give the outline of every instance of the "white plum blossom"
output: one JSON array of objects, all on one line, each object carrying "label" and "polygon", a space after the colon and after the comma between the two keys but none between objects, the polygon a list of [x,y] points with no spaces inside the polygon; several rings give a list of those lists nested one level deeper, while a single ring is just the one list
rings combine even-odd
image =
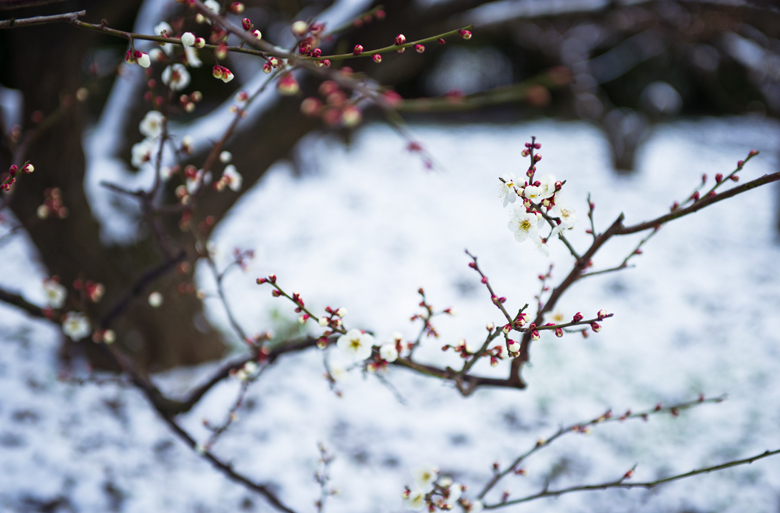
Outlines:
[{"label": "white plum blossom", "polygon": [[365,360],[371,356],[374,339],[370,334],[364,333],[356,329],[352,329],[345,334],[339,337],[337,341],[337,346],[343,355],[355,361],[361,361]]},{"label": "white plum blossom", "polygon": [[539,187],[540,191],[540,196],[542,200],[547,199],[551,197],[555,194],[556,190],[555,184],[557,180],[554,175],[546,174],[539,179],[540,185]]},{"label": "white plum blossom", "polygon": [[63,307],[67,294],[67,290],[64,286],[54,279],[46,279],[43,283],[44,292],[45,292],[48,305],[53,308],[59,309]]},{"label": "white plum blossom", "polygon": [[[163,21],[156,25],[153,30],[154,34],[158,36],[166,37],[172,37],[174,33],[171,27],[168,23]],[[164,43],[159,43],[165,53],[170,56],[173,51],[173,45]]]},{"label": "white plum blossom", "polygon": [[413,473],[415,483],[420,489],[428,491],[432,489],[437,478],[438,478],[439,472],[438,468],[432,465],[428,464],[416,469]]},{"label": "white plum blossom", "polygon": [[88,336],[92,330],[89,319],[83,313],[71,311],[65,314],[62,325],[63,333],[74,341],[78,341]]},{"label": "white plum blossom", "polygon": [[242,368],[235,372],[235,376],[241,381],[246,381],[253,376],[258,369],[258,365],[253,361],[247,361]]},{"label": "white plum blossom", "polygon": [[147,53],[141,52],[140,53],[140,54],[136,59],[137,64],[143,68],[147,68],[151,65],[151,61],[150,57]]},{"label": "white plum blossom", "polygon": [[538,220],[537,213],[527,212],[524,206],[521,204],[516,206],[508,224],[508,228],[514,233],[515,238],[518,242],[522,242],[529,238],[534,239],[538,239]]},{"label": "white plum blossom", "polygon": [[134,167],[141,168],[143,165],[151,160],[152,156],[157,149],[157,143],[152,139],[147,138],[132,146],[131,153],[131,162]]},{"label": "white plum blossom", "polygon": [[194,176],[187,177],[186,182],[186,189],[189,194],[192,194],[196,192],[202,183],[206,183],[204,172],[202,169],[199,169]]},{"label": "white plum blossom", "polygon": [[503,206],[506,207],[510,203],[514,203],[518,197],[515,191],[515,186],[517,186],[516,179],[513,173],[507,173],[501,177],[504,181],[499,183],[499,196],[503,201]]},{"label": "white plum blossom", "polygon": [[550,312],[546,312],[544,315],[544,323],[552,323],[556,325],[563,324],[567,323],[570,319],[565,312],[559,309],[555,309],[554,311]]},{"label": "white plum blossom", "polygon": [[215,13],[219,14],[221,7],[220,3],[218,1],[214,0],[205,0],[204,5]]},{"label": "white plum blossom", "polygon": [[162,81],[174,91],[179,91],[187,87],[190,82],[190,76],[185,66],[179,63],[166,67],[162,74]]},{"label": "white plum blossom", "polygon": [[154,34],[158,36],[166,36],[170,37],[173,35],[173,31],[171,27],[168,23],[163,21],[156,25],[153,30]]},{"label": "white plum blossom", "polygon": [[468,508],[468,513],[481,513],[484,509],[484,505],[481,501],[477,500],[470,504]]},{"label": "white plum blossom", "polygon": [[462,489],[460,483],[454,483],[449,486],[449,496],[445,499],[445,503],[451,506],[454,506],[460,498],[462,494]]},{"label": "white plum blossom", "polygon": [[165,55],[163,51],[162,52],[159,48],[155,48],[150,50],[148,55],[153,62],[159,62],[163,60]]},{"label": "white plum blossom", "polygon": [[349,375],[347,366],[344,362],[340,361],[333,361],[329,362],[328,367],[329,373],[332,379],[336,382],[342,382],[346,381]]},{"label": "white plum blossom", "polygon": [[422,510],[425,506],[425,492],[421,490],[412,490],[408,495],[404,497],[403,502],[404,508],[411,511],[418,511]]},{"label": "white plum blossom", "polygon": [[199,58],[197,50],[191,46],[185,46],[184,49],[185,57],[187,65],[191,67],[198,68],[202,66],[202,62]]},{"label": "white plum blossom", "polygon": [[190,32],[185,32],[181,37],[181,42],[184,47],[190,47],[194,45],[196,39],[194,35]]},{"label": "white plum blossom", "polygon": [[239,173],[234,165],[230,164],[231,165],[226,166],[223,172],[223,178],[230,189],[234,191],[240,191],[242,184],[242,175]]},{"label": "white plum blossom", "polygon": [[165,119],[164,115],[158,111],[152,110],[147,113],[139,126],[140,133],[148,138],[155,139],[161,135],[163,130],[163,126]]},{"label": "white plum blossom", "polygon": [[390,363],[395,361],[398,357],[398,352],[394,343],[389,343],[381,346],[379,352],[381,358],[386,361]]},{"label": "white plum blossom", "polygon": [[560,195],[556,196],[555,205],[548,210],[548,215],[553,218],[557,218],[562,222],[554,228],[553,235],[554,235],[564,230],[571,229],[577,221],[578,218],[574,209],[567,205],[564,199]]}]

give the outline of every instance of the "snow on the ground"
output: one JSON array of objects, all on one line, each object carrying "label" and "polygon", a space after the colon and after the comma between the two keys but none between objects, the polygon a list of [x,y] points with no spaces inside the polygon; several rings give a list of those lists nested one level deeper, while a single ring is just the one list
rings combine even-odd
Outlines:
[{"label": "snow on the ground", "polygon": [[[592,435],[567,436],[526,461],[527,477],[509,476],[488,502],[507,489],[516,498],[542,489],[546,475],[554,475],[549,488],[614,480],[637,463],[635,480],[642,481],[779,448],[780,330],[780,251],[775,230],[777,188],[767,186],[665,226],[636,261],[636,268],[578,283],[559,305],[569,313],[615,312],[599,335],[544,338],[532,346],[532,365],[523,372],[529,386],[526,391],[482,389],[465,400],[448,384],[393,368],[386,375],[406,401],[403,405],[376,378],[350,375],[337,398],[323,378],[322,354],[317,351],[283,357],[251,389],[249,403],[214,452],[251,477],[273,484],[285,502],[298,511],[311,511],[319,490],[312,478],[321,441],[337,456],[330,475],[339,492],[326,506],[330,512],[401,511],[400,493],[415,466],[431,462],[469,487],[470,497],[490,478],[493,461],[505,464],[562,425],[587,420],[608,410],[645,409],[657,404],[727,394],[729,400],[668,417],[599,426]],[[249,273],[233,272],[225,281],[236,315],[249,333],[284,328],[273,311],[294,322],[292,307],[255,284],[256,277],[275,272],[286,291],[299,291],[309,307],[345,306],[347,326],[373,330],[381,343],[397,330],[412,338],[419,328],[407,320],[417,310],[419,286],[437,308],[456,307],[458,316],[439,319],[440,340],[429,340],[417,356],[427,361],[454,364],[439,348],[462,337],[474,345],[484,337],[484,324],[501,320],[462,250],[469,248],[511,310],[532,301],[547,261],[530,243],[518,244],[506,228],[507,216],[497,197],[497,176],[526,168],[519,151],[531,135],[539,137],[544,158],[538,168],[566,180],[569,200],[576,201],[581,220],[571,239],[580,249],[587,244],[585,194],[592,192],[598,227],[605,228],[623,210],[628,224],[652,218],[688,195],[703,174],[728,173],[751,147],[764,151],[741,172],[743,181],[777,169],[778,126],[746,118],[678,123],[657,129],[643,148],[637,174],[617,177],[611,169],[605,138],[589,125],[546,122],[508,126],[416,127],[414,131],[443,166],[429,173],[389,129],[377,125],[361,131],[350,149],[328,139],[306,141],[318,168],[299,179],[285,163],[275,166],[255,189],[248,192],[219,228],[215,238],[223,266],[234,247],[257,251]],[[36,502],[61,499],[75,511],[269,511],[263,500],[228,481],[172,436],[135,390],[110,384],[75,386],[56,381],[57,335],[52,328],[2,305],[0,371],[0,509],[36,512]],[[590,492],[509,508],[513,511],[760,511],[777,510],[780,457],[650,490]],[[0,283],[39,301],[42,272],[22,238],[2,248],[6,272]],[[220,422],[238,392],[238,382],[228,381],[214,389],[182,422],[200,440],[206,440],[202,419]],[[207,376],[213,365],[170,372],[155,378],[172,394]],[[619,264],[641,235],[612,241],[595,259],[597,269]],[[553,244],[554,282],[561,279],[573,261],[563,245]],[[225,315],[218,303],[208,303],[211,321],[225,325]],[[213,290],[205,266],[197,271],[202,289]],[[479,364],[479,373],[504,375],[508,362],[495,369]]]}]

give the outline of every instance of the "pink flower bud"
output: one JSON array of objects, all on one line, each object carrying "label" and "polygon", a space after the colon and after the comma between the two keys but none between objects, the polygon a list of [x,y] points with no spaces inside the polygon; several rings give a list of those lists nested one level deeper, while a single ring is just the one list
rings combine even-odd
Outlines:
[{"label": "pink flower bud", "polygon": [[471,39],[472,35],[471,31],[467,30],[464,29],[459,31],[460,36],[464,39],[467,40]]},{"label": "pink flower bud", "polygon": [[717,173],[715,177],[715,179],[716,183],[720,183],[723,179],[723,174],[721,173]]},{"label": "pink flower bud", "polygon": [[294,95],[298,93],[300,89],[299,85],[297,81],[293,75],[287,73],[281,76],[277,85],[277,89],[280,94],[287,96]]},{"label": "pink flower bud", "polygon": [[395,45],[399,45],[397,46],[403,45],[406,41],[406,39],[404,35],[402,34],[400,34],[396,36],[395,41]]},{"label": "pink flower bud", "polygon": [[560,338],[561,337],[563,336],[563,330],[560,328],[558,328],[554,330],[555,334],[555,336]]},{"label": "pink flower bud", "polygon": [[425,50],[425,46],[421,44],[416,44],[415,46],[415,50],[419,53],[423,53]]},{"label": "pink flower bud", "polygon": [[248,18],[244,18],[243,20],[242,18],[242,27],[245,31],[249,31],[252,30],[253,26],[252,22]]},{"label": "pink flower bud", "polygon": [[591,323],[591,329],[596,333],[597,333],[601,330],[601,326],[596,322],[592,322],[594,323]]},{"label": "pink flower bud", "polygon": [[353,55],[358,55],[362,53],[363,51],[363,46],[358,44],[357,46],[356,44],[353,50]]},{"label": "pink flower bud", "polygon": [[538,331],[537,330],[533,330],[531,333],[531,338],[533,341],[537,341],[540,339],[540,335]]},{"label": "pink flower bud", "polygon": [[606,311],[602,309],[598,311],[597,316],[599,320],[602,320],[608,315]]},{"label": "pink flower bud", "polygon": [[379,54],[374,54],[372,58],[375,63],[381,63],[382,61],[382,56]]},{"label": "pink flower bud", "polygon": [[583,319],[583,315],[579,312],[577,312],[573,317],[573,322],[579,322]]}]

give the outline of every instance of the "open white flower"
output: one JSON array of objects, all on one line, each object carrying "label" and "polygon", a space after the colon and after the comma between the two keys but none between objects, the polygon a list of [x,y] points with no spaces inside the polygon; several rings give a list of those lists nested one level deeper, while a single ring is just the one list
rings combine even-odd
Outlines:
[{"label": "open white flower", "polygon": [[577,221],[578,218],[574,209],[567,205],[564,199],[556,195],[556,204],[548,210],[548,215],[551,217],[560,219],[561,223],[553,229],[553,235],[554,235],[564,230],[571,229]]},{"label": "open white flower", "polygon": [[371,335],[362,332],[356,329],[352,329],[344,335],[340,336],[337,342],[337,346],[345,356],[355,361],[363,361],[371,356],[374,339]]},{"label": "open white flower", "polygon": [[514,173],[507,173],[501,177],[503,182],[499,181],[499,196],[503,201],[503,206],[506,207],[510,203],[514,203],[518,197],[514,189],[516,185]]},{"label": "open white flower", "polygon": [[159,23],[154,27],[153,31],[155,35],[165,37],[165,36],[172,37],[173,35],[173,31],[171,27],[168,23],[163,21]]},{"label": "open white flower", "polygon": [[449,496],[445,499],[445,503],[451,506],[454,506],[460,498],[462,494],[462,489],[460,483],[454,483],[449,486]]},{"label": "open white flower", "polygon": [[62,329],[64,334],[73,340],[78,341],[88,336],[92,330],[90,322],[88,318],[83,313],[70,311],[66,314],[63,320]]},{"label": "open white flower", "polygon": [[422,490],[431,490],[433,487],[439,474],[438,468],[429,464],[428,465],[424,465],[416,469],[413,474],[416,485]]},{"label": "open white flower", "polygon": [[242,175],[239,173],[234,165],[230,164],[231,165],[226,166],[223,172],[223,178],[226,182],[226,184],[231,190],[236,191],[240,191],[242,184]]},{"label": "open white flower", "polygon": [[538,218],[536,213],[531,213],[527,212],[524,206],[521,204],[516,206],[508,224],[508,228],[514,233],[515,238],[518,242],[522,242],[529,238],[534,239],[538,239]]},{"label": "open white flower", "polygon": [[179,63],[166,67],[162,74],[162,79],[163,83],[169,86],[172,91],[179,91],[187,87],[190,82],[190,76],[185,66]]},{"label": "open white flower", "polygon": [[382,359],[388,362],[394,362],[398,357],[398,352],[396,348],[394,343],[389,343],[381,346],[379,352]]},{"label": "open white flower", "polygon": [[153,110],[147,113],[138,128],[143,136],[154,139],[158,137],[162,134],[165,117],[159,111]]},{"label": "open white flower", "polygon": [[198,68],[202,66],[202,62],[199,58],[198,53],[195,47],[189,46],[185,46],[184,49],[185,57],[187,65],[191,67]]},{"label": "open white flower", "polygon": [[46,295],[48,306],[58,309],[63,307],[67,294],[67,289],[57,281],[53,279],[46,279],[43,283],[44,291]]},{"label": "open white flower", "polygon": [[484,509],[484,505],[481,501],[477,500],[470,504],[470,505],[467,510],[470,513],[481,513]]},{"label": "open white flower", "polygon": [[544,323],[552,323],[556,325],[563,324],[569,322],[571,318],[567,317],[566,313],[559,309],[555,309],[554,311],[550,312],[546,312],[544,315]]},{"label": "open white flower", "polygon": [[403,501],[404,508],[411,511],[418,511],[422,510],[425,506],[425,492],[421,490],[414,490],[410,492],[409,496],[404,498]]},{"label": "open white flower", "polygon": [[157,145],[153,139],[147,138],[132,146],[131,153],[131,162],[134,167],[141,168],[146,163],[150,161],[157,148]]},{"label": "open white flower", "polygon": [[555,194],[556,190],[555,184],[557,180],[554,175],[546,174],[539,179],[540,185],[539,187],[540,191],[540,199],[547,199],[551,197]]},{"label": "open white flower", "polygon": [[[158,36],[166,37],[173,37],[174,33],[171,27],[168,23],[163,21],[156,25],[153,30],[154,34]],[[166,54],[170,56],[173,51],[173,44],[159,43],[162,49]]]}]

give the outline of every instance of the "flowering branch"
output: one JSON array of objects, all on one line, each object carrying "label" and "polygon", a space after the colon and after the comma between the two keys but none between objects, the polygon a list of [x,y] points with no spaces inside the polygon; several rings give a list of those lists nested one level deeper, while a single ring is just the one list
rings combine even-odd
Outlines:
[{"label": "flowering branch", "polygon": [[604,423],[629,420],[630,419],[641,419],[647,421],[650,415],[669,413],[674,416],[678,416],[680,411],[692,408],[707,403],[719,403],[725,400],[725,396],[707,399],[701,396],[696,400],[685,402],[666,407],[659,404],[652,409],[640,412],[633,412],[629,410],[622,415],[616,416],[609,410],[603,414],[589,421],[577,423],[566,427],[562,427],[553,435],[546,439],[541,439],[530,449],[516,458],[513,462],[502,471],[495,473],[493,478],[487,483],[477,497],[481,499],[503,478],[510,473],[517,472],[520,463],[536,452],[546,447],[559,438],[569,433],[588,433],[591,427]]},{"label": "flowering branch", "polygon": [[596,484],[575,486],[558,490],[544,490],[538,493],[521,498],[490,505],[486,505],[484,509],[496,509],[547,497],[555,497],[573,492],[612,489],[624,489],[641,488],[650,489],[666,483],[702,474],[752,463],[755,461],[775,455],[780,454],[780,449],[770,451],[766,451],[760,454],[743,459],[732,461],[718,465],[698,469],[685,473],[675,475],[649,482],[626,482],[633,475],[633,469],[628,471],[619,479],[614,481]]}]

